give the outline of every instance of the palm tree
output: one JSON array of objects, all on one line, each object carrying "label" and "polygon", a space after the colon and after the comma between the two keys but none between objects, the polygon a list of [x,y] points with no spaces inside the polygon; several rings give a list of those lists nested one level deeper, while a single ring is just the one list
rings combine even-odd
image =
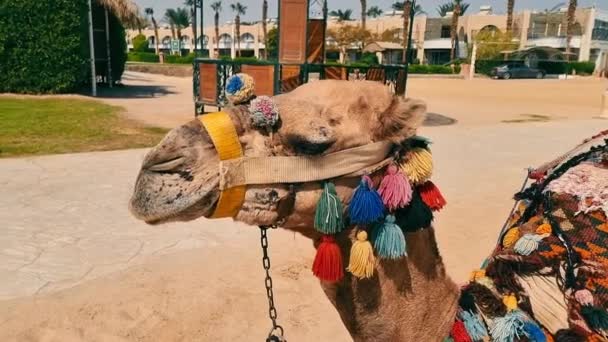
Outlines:
[{"label": "palm tree", "polygon": [[513,14],[515,2],[515,0],[508,0],[507,3],[507,28],[506,26],[507,33],[512,33],[513,25]]},{"label": "palm tree", "polygon": [[403,48],[402,63],[405,64],[407,63],[408,50],[409,44],[409,35],[410,19],[413,7],[412,6],[412,2],[409,0],[405,0],[402,8],[403,10]]},{"label": "palm tree", "polygon": [[340,10],[332,10],[329,14],[330,16],[337,17],[339,22],[352,20],[351,15],[352,17],[352,10],[350,9],[342,10],[338,9]]},{"label": "palm tree", "polygon": [[159,41],[158,26],[157,22],[154,17],[154,13],[153,8],[147,7],[149,8],[145,8],[145,13],[150,19],[153,25],[155,36],[155,53],[159,55]]},{"label": "palm tree", "polygon": [[[403,10],[405,5],[405,1],[397,1],[392,4],[391,7],[394,11],[401,11]],[[426,13],[423,9],[421,5],[417,4],[413,7],[414,14],[415,16]]]},{"label": "palm tree", "polygon": [[566,31],[567,35],[566,44],[566,57],[569,61],[571,50],[571,43],[572,37],[574,33],[574,27],[576,23],[576,17],[575,17],[577,5],[577,0],[569,0],[568,8],[567,13],[567,27]]},{"label": "palm tree", "polygon": [[235,29],[236,33],[237,49],[237,56],[241,56],[240,49],[240,15],[244,15],[246,12],[247,7],[243,5],[239,2],[237,2],[230,5],[233,12],[234,10],[235,14]]},{"label": "palm tree", "polygon": [[366,28],[366,24],[367,6],[367,0],[360,0],[361,6],[361,26],[364,31]]},{"label": "palm tree", "polygon": [[216,45],[216,50],[217,56],[215,57],[219,57],[219,13],[221,12],[222,8],[222,1],[220,0],[221,1],[216,1],[212,3],[211,2],[211,7],[214,12],[215,37]]},{"label": "palm tree", "polygon": [[[196,26],[195,22],[196,18],[195,19],[196,13],[196,1],[194,0],[184,0],[184,5],[190,9],[190,17],[191,21],[192,21],[190,26],[191,28],[192,38],[192,42],[196,42],[198,37],[196,33],[195,32],[196,28],[194,27]],[[192,44],[192,51],[194,51],[194,44]],[[203,32],[201,32],[201,37],[203,34]],[[201,47],[201,51],[203,49],[202,45]]]},{"label": "palm tree", "polygon": [[452,0],[454,1],[440,5],[437,9],[438,14],[442,17],[445,17],[448,12],[455,12],[456,7],[456,3],[458,3],[460,7],[460,14],[461,16],[465,14],[470,5],[470,4],[462,2],[461,0]]},{"label": "palm tree", "polygon": [[367,13],[366,13],[368,17],[376,18],[381,16],[383,14],[383,10],[381,9],[377,6],[371,6],[367,11]]},{"label": "palm tree", "polygon": [[268,57],[268,47],[267,49],[268,43],[267,20],[268,4],[268,0],[263,0],[262,11],[262,28],[263,32],[264,50],[264,58],[267,59]]},{"label": "palm tree", "polygon": [[451,51],[450,53],[451,61],[454,61],[456,54],[456,50],[458,42],[458,38],[457,34],[458,28],[458,21],[461,14],[461,0],[454,0],[453,4],[454,8],[452,16],[451,33]]},{"label": "palm tree", "polygon": [[181,31],[184,28],[188,27],[190,24],[190,16],[187,9],[183,8],[178,8],[174,9],[166,9],[164,20],[168,22],[171,28],[173,38],[177,38],[181,41],[182,36]]}]

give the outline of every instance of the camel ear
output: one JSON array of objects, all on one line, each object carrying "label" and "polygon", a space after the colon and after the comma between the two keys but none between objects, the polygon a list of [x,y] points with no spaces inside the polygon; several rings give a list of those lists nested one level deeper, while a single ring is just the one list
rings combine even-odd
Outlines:
[{"label": "camel ear", "polygon": [[386,109],[378,115],[377,125],[374,133],[374,137],[379,140],[390,140],[399,143],[408,138],[416,134],[417,127],[421,126],[426,116],[427,105],[422,101],[396,96],[394,96]]}]

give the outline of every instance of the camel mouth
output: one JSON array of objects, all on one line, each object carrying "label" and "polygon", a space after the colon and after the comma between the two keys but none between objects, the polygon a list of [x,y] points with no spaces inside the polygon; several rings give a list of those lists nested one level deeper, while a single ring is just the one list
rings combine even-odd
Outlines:
[{"label": "camel mouth", "polygon": [[[201,179],[189,172],[182,171],[178,172],[156,171],[149,168],[141,171],[137,179],[132,197],[129,204],[129,209],[135,217],[151,225],[158,225],[170,222],[183,221],[191,221],[201,217],[207,217],[211,216],[219,199],[219,174],[211,180]],[[173,163],[177,161],[169,161],[166,163]]]}]

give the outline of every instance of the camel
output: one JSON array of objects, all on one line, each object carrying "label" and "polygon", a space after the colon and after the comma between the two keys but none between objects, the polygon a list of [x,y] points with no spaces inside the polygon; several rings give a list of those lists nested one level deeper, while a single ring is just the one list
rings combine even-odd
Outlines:
[{"label": "camel", "polygon": [[[326,193],[327,184],[321,180],[292,182],[264,182],[271,170],[260,163],[251,177],[262,177],[254,184],[238,183],[237,176],[220,174],[230,170],[222,169],[224,163],[213,144],[218,144],[210,132],[211,128],[197,118],[171,131],[144,159],[130,204],[131,212],[139,219],[152,224],[217,217],[218,202],[231,198],[223,191],[236,184],[232,189],[241,189],[243,201],[231,209],[233,219],[254,226],[279,226],[306,236],[320,249],[327,235],[315,229],[315,213],[319,201]],[[447,274],[437,245],[433,228],[429,220],[422,229],[405,229],[406,256],[391,258],[374,258],[374,268],[356,276],[345,267],[355,243],[366,240],[360,226],[352,225],[332,235],[345,263],[343,275],[334,279],[322,278],[320,284],[329,300],[333,304],[354,341],[442,341],[449,336],[456,341],[467,341],[458,329],[463,330],[461,315],[468,298],[479,299],[472,286],[459,287]],[[403,146],[404,142],[418,139],[416,130],[424,120],[427,106],[421,101],[395,96],[384,85],[369,81],[348,82],[325,80],[303,85],[289,93],[274,96],[272,100],[280,115],[274,127],[257,128],[246,104],[235,104],[224,109],[223,114],[233,128],[244,157],[263,159],[267,157],[319,157],[365,147],[380,142],[388,142],[395,146]],[[360,174],[349,170],[345,175],[332,178],[337,198],[346,212],[362,183]],[[368,188],[378,189],[392,164],[376,160],[374,166],[365,169]],[[391,220],[403,228],[408,226],[408,216],[397,210]],[[488,287],[510,294],[509,282],[497,283]],[[534,295],[515,298],[525,312]],[[504,304],[509,312],[514,311],[513,296],[506,295]],[[470,308],[471,312],[481,311],[484,321],[497,322],[483,310]],[[500,275],[502,270],[492,263],[486,273]],[[471,285],[488,277],[473,272]],[[520,338],[534,340],[522,331]],[[556,325],[549,335],[564,327]],[[478,301],[474,306],[484,308],[485,304]],[[288,174],[281,176],[288,180],[295,176]],[[395,151],[385,150],[389,157]],[[514,340],[507,336],[504,341]]]}]

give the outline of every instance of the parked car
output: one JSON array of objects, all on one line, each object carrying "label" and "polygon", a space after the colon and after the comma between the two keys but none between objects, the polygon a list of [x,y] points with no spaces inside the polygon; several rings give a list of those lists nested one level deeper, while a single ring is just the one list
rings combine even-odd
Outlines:
[{"label": "parked car", "polygon": [[491,73],[492,77],[497,78],[505,79],[505,80],[513,78],[531,78],[542,79],[546,74],[544,70],[530,67],[524,64],[503,64],[503,65],[493,68]]}]

